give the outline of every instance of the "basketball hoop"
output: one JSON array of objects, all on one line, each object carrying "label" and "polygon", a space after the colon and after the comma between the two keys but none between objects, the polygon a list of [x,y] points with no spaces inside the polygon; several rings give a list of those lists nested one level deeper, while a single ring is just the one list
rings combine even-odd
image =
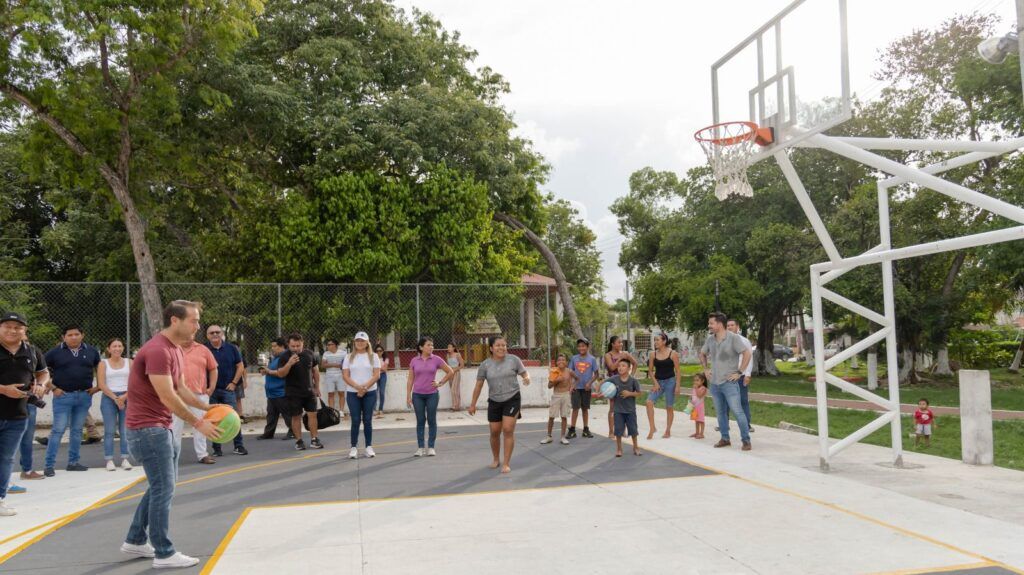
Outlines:
[{"label": "basketball hoop", "polygon": [[765,146],[773,143],[774,135],[771,127],[759,127],[755,122],[735,121],[717,124],[701,129],[694,134],[694,138],[703,148],[711,165],[716,181],[715,195],[721,201],[732,195],[752,197],[753,191],[748,181],[746,172],[755,150],[755,146]]}]

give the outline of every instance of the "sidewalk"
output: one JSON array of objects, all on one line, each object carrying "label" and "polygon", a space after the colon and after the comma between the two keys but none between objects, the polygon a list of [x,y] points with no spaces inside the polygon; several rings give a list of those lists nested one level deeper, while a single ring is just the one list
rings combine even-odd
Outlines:
[{"label": "sidewalk", "polygon": [[[751,401],[803,406],[817,406],[817,399],[813,397],[754,393],[750,393],[749,397]],[[858,400],[830,399],[828,401],[829,407],[859,410],[866,410],[882,412],[883,408],[870,402]],[[1024,411],[992,410],[993,420],[1009,420],[1024,419]],[[959,416],[960,411],[958,407],[929,406],[936,415]],[[917,404],[901,404],[901,413],[913,414],[917,408]]]}]

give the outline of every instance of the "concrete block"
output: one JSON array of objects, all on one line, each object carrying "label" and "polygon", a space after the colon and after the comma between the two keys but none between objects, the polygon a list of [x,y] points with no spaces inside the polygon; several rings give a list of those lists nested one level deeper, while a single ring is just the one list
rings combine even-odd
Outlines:
[{"label": "concrete block", "polygon": [[992,415],[990,373],[986,370],[959,370],[960,407],[962,442],[962,461],[972,465],[992,465],[994,460],[994,449]]}]

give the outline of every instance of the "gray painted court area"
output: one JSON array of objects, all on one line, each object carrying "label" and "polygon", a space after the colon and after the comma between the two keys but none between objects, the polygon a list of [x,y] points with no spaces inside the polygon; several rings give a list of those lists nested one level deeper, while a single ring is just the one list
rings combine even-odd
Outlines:
[{"label": "gray painted court area", "polygon": [[[486,467],[490,460],[486,426],[441,427],[437,443],[438,457],[414,458],[415,432],[410,429],[378,430],[373,434],[377,458],[347,460],[348,430],[323,432],[324,451],[295,452],[291,442],[277,440],[259,441],[247,436],[248,456],[224,455],[213,467],[192,463],[190,439],[185,441],[177,491],[172,516],[172,537],[178,550],[205,559],[210,556],[246,507],[267,505],[390,498],[542,488],[705,475],[713,472],[650,452],[636,458],[627,448],[622,458],[614,458],[614,443],[606,438],[578,439],[571,445],[538,445],[543,425],[523,424],[518,429],[516,451],[512,461],[513,473],[504,476]],[[149,572],[150,560],[126,560],[118,551],[139,498],[134,498],[91,511],[18,554],[3,565],[3,573],[60,574],[124,574]],[[82,463],[99,468],[103,462],[101,445],[83,446]],[[119,497],[140,495],[146,487],[144,482]],[[204,563],[194,569],[174,572],[198,573]],[[82,474],[83,480],[104,470]],[[317,507],[308,508],[312,518],[317,514]],[[32,487],[45,490],[44,482]],[[236,472],[217,477],[210,476],[232,471]]]}]

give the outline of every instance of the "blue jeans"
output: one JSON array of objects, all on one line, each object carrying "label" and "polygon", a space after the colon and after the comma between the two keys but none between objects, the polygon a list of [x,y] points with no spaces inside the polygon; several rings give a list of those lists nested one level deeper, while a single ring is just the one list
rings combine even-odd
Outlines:
[{"label": "blue jeans", "polygon": [[662,380],[656,380],[659,386],[659,390],[651,393],[646,400],[651,403],[656,403],[660,397],[664,396],[666,408],[674,408],[674,403],[676,395],[676,381],[675,377]]},{"label": "blue jeans", "polygon": [[27,424],[27,419],[6,420],[0,418],[0,501],[6,497],[9,482],[14,463],[14,456],[19,446]]},{"label": "blue jeans", "polygon": [[748,426],[752,425],[752,421],[751,416],[749,400],[749,387],[747,384],[750,376],[744,376],[739,380],[740,386],[740,399],[741,407],[748,422]]},{"label": "blue jeans", "polygon": [[33,465],[33,455],[32,451],[33,447],[34,434],[36,427],[36,416],[37,408],[30,404],[26,406],[28,411],[27,425],[20,444],[20,464],[23,472],[28,472],[32,471]]},{"label": "blue jeans", "polygon": [[76,391],[74,392],[65,392],[59,397],[53,397],[53,425],[47,446],[45,458],[45,468],[55,468],[56,459],[64,433],[69,431],[69,446],[68,465],[79,463],[83,426],[92,402],[92,397],[87,391]]},{"label": "blue jeans", "polygon": [[377,392],[379,399],[379,404],[378,411],[382,412],[385,402],[387,379],[387,372],[381,370],[380,376],[377,383]]},{"label": "blue jeans", "polygon": [[350,392],[346,392],[346,402],[352,419],[351,424],[350,438],[352,448],[357,446],[361,422],[364,428],[365,447],[372,447],[372,421],[374,409],[376,405],[378,392],[375,390],[366,393],[360,398],[357,393]]},{"label": "blue jeans", "polygon": [[156,558],[168,558],[176,552],[169,538],[170,511],[176,483],[178,467],[178,450],[173,439],[171,430],[161,427],[150,427],[140,429],[128,429],[127,434],[130,452],[136,461],[143,466],[148,483],[148,488],[137,507],[125,541],[135,545],[142,545],[149,541],[155,549]]},{"label": "blue jeans", "polygon": [[[417,442],[419,448],[429,447],[433,448],[435,444],[437,433],[437,427],[436,416],[439,400],[439,393],[426,394],[413,393],[412,402],[416,417]],[[424,444],[424,427],[429,424],[429,438],[426,447]]]},{"label": "blue jeans", "polygon": [[[101,400],[101,411],[103,419],[104,435],[104,439],[103,443],[105,460],[112,460],[114,449],[114,439],[115,429],[120,433],[120,452],[122,459],[128,457],[129,453],[127,442],[126,423],[126,410],[119,409],[115,401],[104,394]],[[126,392],[114,394],[119,397],[123,396]]]},{"label": "blue jeans", "polygon": [[748,420],[741,406],[740,393],[740,385],[738,381],[727,381],[723,383],[711,385],[711,393],[716,412],[722,440],[730,441],[729,420],[729,410],[733,412],[740,429],[742,441],[746,442],[750,441]]},{"label": "blue jeans", "polygon": [[[225,404],[237,410],[237,400],[235,392],[222,388],[217,388],[210,397],[209,404]],[[242,434],[238,433],[233,440],[233,445],[237,448],[243,446],[243,441]],[[213,446],[215,452],[220,452],[222,444],[214,443]]]}]

